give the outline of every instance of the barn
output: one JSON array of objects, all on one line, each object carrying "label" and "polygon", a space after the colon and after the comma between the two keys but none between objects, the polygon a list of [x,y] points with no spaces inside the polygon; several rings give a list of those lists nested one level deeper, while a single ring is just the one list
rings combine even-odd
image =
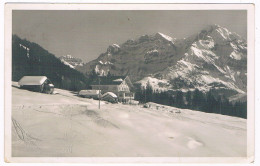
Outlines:
[{"label": "barn", "polygon": [[18,85],[19,85],[21,89],[25,89],[38,92],[52,94],[54,90],[54,86],[50,80],[45,76],[24,76],[19,80]]}]

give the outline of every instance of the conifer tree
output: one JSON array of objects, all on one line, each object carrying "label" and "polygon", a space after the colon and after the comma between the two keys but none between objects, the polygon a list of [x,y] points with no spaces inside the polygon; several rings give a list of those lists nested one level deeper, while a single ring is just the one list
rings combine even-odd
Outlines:
[{"label": "conifer tree", "polygon": [[181,108],[185,107],[184,106],[183,92],[181,91],[177,91],[176,98],[176,107]]},{"label": "conifer tree", "polygon": [[191,108],[192,102],[191,90],[190,92],[189,90],[186,94],[187,108]]}]

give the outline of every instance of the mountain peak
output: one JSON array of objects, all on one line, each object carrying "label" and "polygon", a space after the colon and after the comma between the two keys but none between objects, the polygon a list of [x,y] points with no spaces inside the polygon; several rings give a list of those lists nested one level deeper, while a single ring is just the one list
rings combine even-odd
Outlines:
[{"label": "mountain peak", "polygon": [[223,41],[225,43],[232,41],[238,41],[240,43],[245,42],[245,38],[244,40],[241,36],[234,32],[229,31],[228,29],[217,24],[212,24],[214,25],[209,25],[207,26],[202,30],[196,34],[195,34],[190,38],[193,39],[197,37],[199,38],[197,39],[204,39],[210,37],[212,37],[214,41],[218,44],[222,43],[223,45]]},{"label": "mountain peak", "polygon": [[64,56],[60,56],[59,58],[61,61],[62,62],[66,65],[72,68],[75,68],[77,66],[82,66],[83,64],[82,60],[78,58],[76,58],[71,55],[62,55]]},{"label": "mountain peak", "polygon": [[204,28],[203,29],[202,31],[212,31],[220,28],[221,29],[227,29],[217,24],[210,24],[212,25],[208,25]]},{"label": "mountain peak", "polygon": [[222,27],[221,26],[217,24],[214,24],[210,26],[215,29],[220,28],[224,28]]}]

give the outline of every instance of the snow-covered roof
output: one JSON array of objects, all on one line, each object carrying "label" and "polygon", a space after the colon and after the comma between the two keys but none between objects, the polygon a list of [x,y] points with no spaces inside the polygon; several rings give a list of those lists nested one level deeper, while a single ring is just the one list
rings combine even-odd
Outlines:
[{"label": "snow-covered roof", "polygon": [[42,85],[45,81],[47,78],[46,76],[25,76],[23,77],[22,77],[18,83],[20,86],[27,85]]},{"label": "snow-covered roof", "polygon": [[118,82],[123,82],[123,80],[124,79],[121,78],[117,79],[113,80],[113,81]]},{"label": "snow-covered roof", "polygon": [[114,97],[112,98],[117,98],[117,95],[112,92],[107,92],[103,94],[102,97],[104,97],[108,95]]},{"label": "snow-covered roof", "polygon": [[80,92],[79,90],[79,95],[98,95],[100,90],[81,90]]}]

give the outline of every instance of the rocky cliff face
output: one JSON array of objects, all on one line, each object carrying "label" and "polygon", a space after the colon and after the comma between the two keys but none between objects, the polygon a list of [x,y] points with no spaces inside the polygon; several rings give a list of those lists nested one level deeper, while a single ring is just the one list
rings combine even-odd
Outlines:
[{"label": "rocky cliff face", "polygon": [[153,85],[155,89],[165,90],[169,89],[186,91],[189,90],[199,89],[202,91],[206,91],[212,88],[219,90],[220,93],[229,96],[240,93],[246,93],[247,81],[247,44],[245,40],[237,34],[233,33],[218,25],[213,25],[207,27],[201,31],[185,39],[175,39],[161,33],[157,33],[154,35],[145,35],[135,40],[129,40],[120,45],[114,44],[108,47],[107,51],[101,54],[97,59],[77,68],[79,70],[85,73],[94,70],[104,75],[109,71],[115,75],[129,75],[132,80],[141,86],[145,86],[148,82]]}]

